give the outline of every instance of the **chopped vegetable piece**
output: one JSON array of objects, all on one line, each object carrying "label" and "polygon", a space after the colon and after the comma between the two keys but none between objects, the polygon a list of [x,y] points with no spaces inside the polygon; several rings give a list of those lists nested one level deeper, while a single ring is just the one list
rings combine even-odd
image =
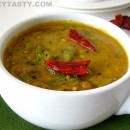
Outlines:
[{"label": "chopped vegetable piece", "polygon": [[49,50],[45,49],[44,50],[41,46],[37,46],[35,53],[36,59],[42,66],[44,62],[45,64],[45,61],[51,58],[52,58],[52,56]]},{"label": "chopped vegetable piece", "polygon": [[73,60],[76,56],[76,49],[75,48],[71,46],[66,46],[68,47],[61,48],[58,53],[58,50],[57,53],[54,55],[53,55],[55,59],[55,60],[59,60],[65,62],[69,62]]},{"label": "chopped vegetable piece", "polygon": [[69,35],[69,39],[75,42],[88,49],[92,51],[96,51],[97,50],[95,46],[94,46],[92,42],[87,39],[79,33],[76,31],[78,30],[70,29]]},{"label": "chopped vegetable piece", "polygon": [[130,17],[128,16],[123,16],[122,14],[118,14],[114,17],[116,18],[110,21],[111,22],[121,28],[125,29],[130,30]]},{"label": "chopped vegetable piece", "polygon": [[54,60],[48,60],[45,64],[46,66],[54,70],[65,74],[74,75],[80,75],[89,74],[89,70],[88,72],[87,68],[91,61],[89,60],[77,62],[62,62]]},{"label": "chopped vegetable piece", "polygon": [[43,57],[41,53],[41,49],[43,49],[39,46],[37,46],[35,53],[36,59],[41,65],[45,62],[44,61]]}]

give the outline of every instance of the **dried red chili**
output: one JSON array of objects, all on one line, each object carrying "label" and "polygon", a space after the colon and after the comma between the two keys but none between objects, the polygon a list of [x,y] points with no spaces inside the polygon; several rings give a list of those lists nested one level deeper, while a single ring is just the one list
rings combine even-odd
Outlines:
[{"label": "dried red chili", "polygon": [[92,42],[87,39],[79,33],[76,31],[78,30],[70,29],[69,34],[69,39],[75,42],[88,49],[92,51],[96,51],[97,50],[95,46],[94,46]]},{"label": "dried red chili", "polygon": [[130,17],[128,16],[123,16],[123,21],[121,27],[122,28],[129,30],[130,30]]},{"label": "dried red chili", "polygon": [[122,14],[118,14],[115,16],[115,20],[111,20],[111,22],[120,27],[121,26],[123,21],[123,17]]},{"label": "dried red chili", "polygon": [[88,72],[87,68],[91,61],[89,60],[77,62],[64,62],[53,60],[48,60],[45,64],[46,66],[54,70],[65,74],[74,75],[80,75],[89,74],[89,70]]},{"label": "dried red chili", "polygon": [[118,14],[114,17],[116,18],[110,21],[111,22],[121,28],[124,29],[130,30],[130,17],[128,16],[123,16],[122,14]]}]

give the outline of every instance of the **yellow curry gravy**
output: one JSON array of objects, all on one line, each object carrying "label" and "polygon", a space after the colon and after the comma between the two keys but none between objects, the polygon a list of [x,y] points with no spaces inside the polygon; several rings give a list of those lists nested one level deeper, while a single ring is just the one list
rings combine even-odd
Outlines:
[{"label": "yellow curry gravy", "polygon": [[[58,90],[65,91],[74,91],[91,89],[101,87],[111,83],[117,80],[123,76],[126,72],[128,68],[128,61],[126,53],[121,45],[119,41],[114,38],[101,29],[88,25],[74,21],[68,20],[64,20],[60,21],[54,21],[43,23],[38,24],[31,27],[13,37],[9,42],[5,50],[3,60],[4,65],[6,68],[12,75],[25,82],[32,85],[48,89]],[[45,62],[49,59],[52,59],[65,62],[91,60],[91,62],[88,67],[89,75],[80,75],[82,76],[74,75],[68,75],[57,72],[45,66]],[[68,38],[68,34],[70,29],[75,29],[81,34],[92,42],[96,47],[98,51],[90,51],[78,44],[72,41]]]}]

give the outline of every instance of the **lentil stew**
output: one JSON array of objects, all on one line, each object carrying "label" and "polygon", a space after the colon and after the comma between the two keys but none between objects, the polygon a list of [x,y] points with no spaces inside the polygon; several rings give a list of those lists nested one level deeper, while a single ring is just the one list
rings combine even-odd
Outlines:
[{"label": "lentil stew", "polygon": [[[9,42],[6,48],[4,53],[3,60],[4,65],[9,72],[14,76],[20,80],[29,84],[40,87],[48,89],[64,91],[75,91],[92,89],[104,86],[113,82],[117,80],[123,76],[126,72],[128,68],[128,61],[126,53],[119,41],[101,29],[80,22],[69,20],[60,20],[58,21],[54,21],[42,23],[34,25],[13,37]],[[82,62],[87,60],[92,62],[88,64],[86,68],[87,70],[87,74],[79,75],[62,73],[51,68],[46,65],[50,60],[65,63]],[[69,32],[71,29],[75,29],[86,38],[93,43],[96,48],[96,51],[92,51],[83,47],[79,44],[76,43],[68,38]],[[71,67],[74,71],[75,67],[73,65],[73,68]]]}]

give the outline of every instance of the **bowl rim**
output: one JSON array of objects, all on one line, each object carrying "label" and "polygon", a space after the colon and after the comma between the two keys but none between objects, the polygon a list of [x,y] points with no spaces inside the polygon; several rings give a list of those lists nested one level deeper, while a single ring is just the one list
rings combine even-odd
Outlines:
[{"label": "bowl rim", "polygon": [[[66,91],[54,90],[42,88],[35,86],[32,85],[24,82],[15,77],[7,71],[2,62],[2,51],[5,51],[1,49],[3,44],[4,43],[0,44],[0,70],[6,79],[8,78],[8,79],[13,81],[20,85],[24,85],[22,86],[24,87],[35,90],[35,91],[39,91],[58,94],[76,95],[92,94],[105,92],[110,90],[114,88],[123,83],[129,79],[130,79],[130,62],[128,66],[128,72],[127,70],[126,74],[116,81],[113,81],[115,82],[109,84],[102,87],[92,89],[88,90],[76,91]],[[0,41],[4,42],[3,41],[4,39],[8,37],[9,36],[5,34],[10,31],[15,30],[20,27],[20,26],[32,21],[36,20],[37,19],[43,18],[43,19],[47,17],[55,16],[57,17],[70,15],[68,16],[74,16],[72,15],[83,17],[88,17],[94,19],[100,20],[104,22],[104,23],[111,24],[111,26],[115,29],[119,30],[120,32],[124,33],[124,34],[130,42],[130,39],[125,32],[113,24],[109,22],[108,21],[103,19],[96,16],[94,16],[89,14],[75,13],[63,12],[59,12],[57,13],[48,13],[32,17],[33,18],[28,18],[14,25],[4,32],[0,39]],[[21,32],[21,31],[22,30],[18,31]],[[58,18],[54,19],[55,20]],[[0,79],[1,81],[1,77]],[[78,19],[77,20],[78,22]],[[4,48],[5,50],[5,47]]]}]

